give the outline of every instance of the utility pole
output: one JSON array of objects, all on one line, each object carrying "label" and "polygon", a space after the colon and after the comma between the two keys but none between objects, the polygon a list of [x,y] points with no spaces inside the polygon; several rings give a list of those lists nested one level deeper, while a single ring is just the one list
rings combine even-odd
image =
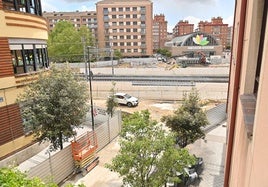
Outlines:
[{"label": "utility pole", "polygon": [[86,48],[85,37],[84,36],[82,37],[81,38],[83,45],[83,54],[85,66],[85,74],[87,80],[88,78],[87,63],[86,54]]},{"label": "utility pole", "polygon": [[111,47],[111,51],[112,65],[112,75],[114,75],[114,69],[113,58],[114,54],[113,53],[113,49]]},{"label": "utility pole", "polygon": [[91,111],[92,127],[93,135],[94,133],[95,126],[94,121],[94,110],[93,105],[92,90],[92,85],[91,81],[93,76],[93,74],[91,70],[90,62],[91,60],[90,55],[90,51],[89,51],[91,47],[92,46],[87,46],[88,52],[88,77],[90,89],[90,97]]},{"label": "utility pole", "polygon": [[113,47],[112,49],[113,44],[111,40],[110,45],[110,50],[112,63],[112,77],[114,74],[114,70],[113,57]]}]

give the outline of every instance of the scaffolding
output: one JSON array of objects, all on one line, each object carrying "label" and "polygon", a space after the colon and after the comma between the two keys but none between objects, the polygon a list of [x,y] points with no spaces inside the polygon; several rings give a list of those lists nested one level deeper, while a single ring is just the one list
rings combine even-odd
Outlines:
[{"label": "scaffolding", "polygon": [[72,141],[71,142],[72,149],[72,153],[74,161],[76,168],[76,172],[82,172],[82,174],[85,174],[92,170],[99,162],[98,158],[96,153],[98,145],[97,142],[97,138],[95,132],[91,131],[92,132],[87,132],[79,136]]}]

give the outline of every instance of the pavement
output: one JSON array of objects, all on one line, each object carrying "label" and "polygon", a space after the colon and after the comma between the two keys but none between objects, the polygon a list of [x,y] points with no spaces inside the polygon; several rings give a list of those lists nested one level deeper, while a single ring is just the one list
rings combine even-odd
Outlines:
[{"label": "pavement", "polygon": [[[226,121],[208,132],[205,139],[201,139],[192,144],[187,147],[190,153],[203,158],[204,164],[204,168],[199,180],[195,182],[192,186],[207,187],[222,187],[224,179],[224,169],[226,142]],[[116,173],[112,172],[105,167],[105,163],[110,163],[112,159],[117,153],[120,148],[118,142],[118,137],[105,147],[105,148],[98,152],[99,160],[99,164],[91,171],[87,175],[83,176],[81,174],[77,175],[72,179],[64,183],[66,184],[71,183],[76,185],[83,184],[87,187],[121,187],[122,183],[122,179]]]}]

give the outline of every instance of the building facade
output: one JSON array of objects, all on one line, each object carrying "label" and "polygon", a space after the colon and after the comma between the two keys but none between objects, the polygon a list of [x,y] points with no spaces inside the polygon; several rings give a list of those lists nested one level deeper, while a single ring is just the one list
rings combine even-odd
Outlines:
[{"label": "building facade", "polygon": [[96,11],[89,11],[81,12],[77,11],[75,12],[43,12],[43,17],[45,17],[46,18],[48,27],[50,31],[54,28],[57,22],[62,21],[70,21],[74,26],[74,27],[79,29],[81,26],[85,26],[89,28],[95,38],[97,37],[97,15]]},{"label": "building facade", "polygon": [[124,57],[142,57],[151,56],[153,53],[152,26],[152,14],[153,8],[151,0],[103,0],[96,3],[97,16],[98,24],[98,49],[104,49],[119,50]]},{"label": "building facade", "polygon": [[165,47],[169,49],[174,57],[179,56],[185,56],[189,58],[192,58],[199,57],[201,53],[207,57],[209,57],[212,55],[222,55],[222,48],[221,44],[217,41],[215,37],[206,33],[200,32],[192,32],[192,33],[185,35],[173,38],[171,41],[165,43]]},{"label": "building facade", "polygon": [[194,30],[194,24],[191,24],[187,21],[189,20],[182,21],[184,20],[182,20],[178,22],[173,29],[173,37],[175,37],[185,35],[193,32]]},{"label": "building facade", "polygon": [[24,131],[19,107],[16,101],[17,96],[22,90],[25,85],[36,79],[39,71],[49,68],[47,49],[48,28],[47,27],[46,20],[42,17],[41,0],[27,0],[23,1],[13,0],[0,0],[0,83],[0,151],[0,159],[19,150],[33,142],[33,137],[25,135],[28,133]]},{"label": "building facade", "polygon": [[164,48],[165,43],[167,40],[167,20],[166,22],[164,14],[160,14],[158,15],[154,15],[153,24],[153,29],[152,27],[153,35],[153,47],[154,53],[157,49]]},{"label": "building facade", "polygon": [[211,20],[211,22],[205,21],[200,21],[198,24],[198,30],[202,32],[205,32],[212,35],[218,39],[221,43],[224,49],[225,49],[227,45],[228,31],[228,24],[224,24],[221,17],[213,17]]},{"label": "building facade", "polygon": [[268,124],[267,126],[268,117],[267,113],[268,109],[268,35],[268,21],[267,17],[268,7],[268,0],[262,0],[250,1],[244,0],[237,0],[236,2],[232,51],[228,100],[228,116],[227,152],[225,164],[225,170],[224,187],[246,187],[267,186],[268,182],[268,172],[266,172],[268,165],[267,161],[268,155],[268,150],[267,146],[268,138]]}]

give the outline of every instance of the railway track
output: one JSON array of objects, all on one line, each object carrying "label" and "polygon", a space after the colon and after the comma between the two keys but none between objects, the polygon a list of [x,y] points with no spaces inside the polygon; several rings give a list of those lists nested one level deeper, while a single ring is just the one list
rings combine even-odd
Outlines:
[{"label": "railway track", "polygon": [[230,77],[226,76],[154,76],[144,76],[136,75],[138,76],[129,75],[131,76],[121,75],[113,75],[115,76],[109,75],[93,75],[92,80],[93,81],[114,81],[127,82],[131,82],[135,85],[142,84],[149,84],[164,83],[173,83],[184,84],[201,82],[214,83],[228,83]]}]

